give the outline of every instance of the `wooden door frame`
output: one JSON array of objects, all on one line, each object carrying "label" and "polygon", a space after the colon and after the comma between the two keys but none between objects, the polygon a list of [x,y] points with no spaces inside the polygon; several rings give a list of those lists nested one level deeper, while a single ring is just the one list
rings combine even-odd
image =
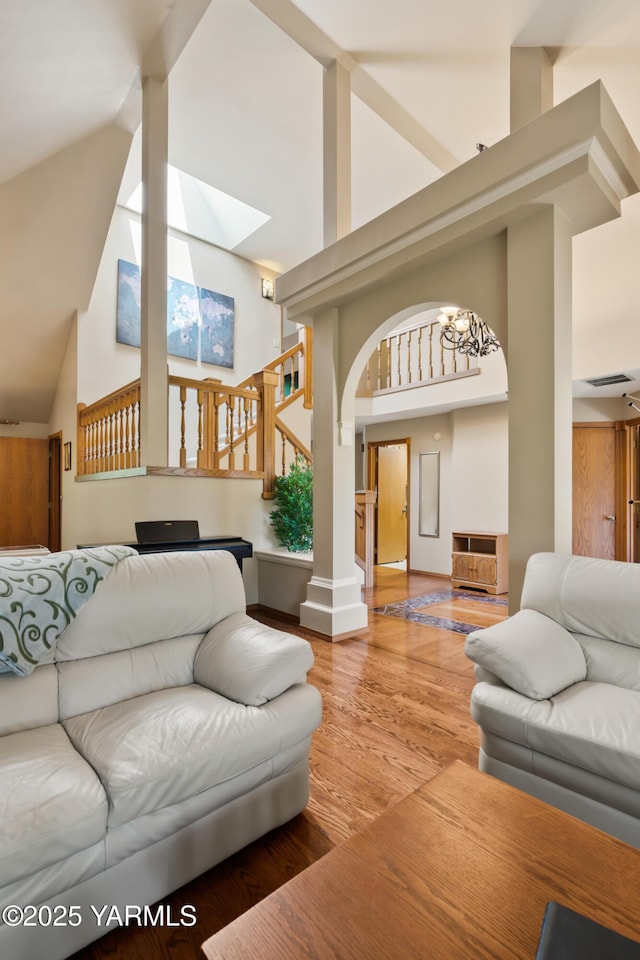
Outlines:
[{"label": "wooden door frame", "polygon": [[[48,436],[49,448],[49,499],[48,514],[49,548],[53,553],[61,550],[61,511],[62,489],[62,430]],[[53,450],[57,446],[57,455],[58,467],[57,476],[54,476],[52,468]]]},{"label": "wooden door frame", "polygon": [[[398,439],[367,441],[367,478],[366,489],[377,490],[377,451],[379,447],[405,445],[407,453],[407,472],[406,495],[407,510],[406,517],[406,570],[410,573],[410,548],[411,538],[410,534],[411,500],[411,437],[406,437]],[[377,541],[377,521],[378,499],[376,495],[375,510],[375,520],[374,524],[376,541]]]},{"label": "wooden door frame", "polygon": [[634,508],[631,502],[634,498],[637,463],[637,456],[634,452],[634,433],[640,425],[640,417],[616,422],[616,514],[621,520],[616,529],[616,559],[630,562],[634,562],[634,547],[633,543],[634,525],[632,521]]}]

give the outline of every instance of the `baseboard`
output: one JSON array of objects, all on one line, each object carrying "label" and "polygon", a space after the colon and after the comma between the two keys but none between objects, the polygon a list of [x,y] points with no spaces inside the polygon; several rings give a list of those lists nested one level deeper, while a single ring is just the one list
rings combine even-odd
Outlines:
[{"label": "baseboard", "polygon": [[258,603],[255,603],[247,606],[247,613],[251,614],[253,612],[262,612],[268,615],[273,616],[281,620],[291,623],[298,626],[300,622],[299,618],[292,614]]},{"label": "baseboard", "polygon": [[441,579],[450,580],[451,576],[450,574],[438,573],[421,570],[410,568],[407,572],[413,575],[421,576],[425,577]]}]

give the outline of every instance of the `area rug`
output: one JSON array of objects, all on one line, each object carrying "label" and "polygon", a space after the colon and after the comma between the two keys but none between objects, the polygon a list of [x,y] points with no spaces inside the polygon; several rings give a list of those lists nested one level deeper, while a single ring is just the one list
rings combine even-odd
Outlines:
[{"label": "area rug", "polygon": [[456,600],[464,600],[506,609],[508,600],[504,597],[482,594],[474,592],[458,590],[454,591],[448,590],[424,595],[374,608],[371,612],[382,615],[394,617],[427,626],[437,627],[461,634],[468,634],[483,626],[460,620],[450,619],[425,612],[425,608],[447,602],[455,603]]}]

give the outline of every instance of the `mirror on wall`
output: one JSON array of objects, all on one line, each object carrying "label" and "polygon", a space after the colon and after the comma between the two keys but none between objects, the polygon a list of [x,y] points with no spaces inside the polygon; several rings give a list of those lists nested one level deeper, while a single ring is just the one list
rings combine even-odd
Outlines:
[{"label": "mirror on wall", "polygon": [[440,479],[440,452],[435,452],[419,454],[419,535],[429,537],[439,537],[439,501]]}]

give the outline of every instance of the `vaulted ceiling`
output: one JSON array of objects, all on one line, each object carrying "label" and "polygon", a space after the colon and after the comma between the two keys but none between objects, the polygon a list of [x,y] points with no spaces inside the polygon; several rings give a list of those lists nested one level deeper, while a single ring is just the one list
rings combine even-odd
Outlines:
[{"label": "vaulted ceiling", "polygon": [[[216,0],[21,0],[0,8],[0,123],[3,144],[0,159],[0,417],[47,422],[74,309],[86,310],[115,202],[131,193],[138,173],[134,159],[127,165],[132,139],[140,120],[140,75],[170,69],[170,163],[270,215],[270,220],[235,249],[240,254],[282,272],[314,253],[322,246],[322,69],[329,60],[339,58],[352,73],[352,226],[358,226],[474,155],[477,141],[490,145],[509,134],[509,71],[511,46],[546,46],[554,60],[554,95],[556,103],[601,78],[636,142],[640,143],[640,9],[637,0],[487,0],[480,5],[469,0],[396,0]],[[575,376],[607,374],[620,365],[613,348],[616,336],[625,338],[630,367],[640,367],[640,335],[634,313],[640,298],[640,200],[625,201],[623,218],[575,239],[574,325],[578,344],[606,322],[612,327],[612,351],[602,350],[599,369],[587,369],[577,351]]]}]

